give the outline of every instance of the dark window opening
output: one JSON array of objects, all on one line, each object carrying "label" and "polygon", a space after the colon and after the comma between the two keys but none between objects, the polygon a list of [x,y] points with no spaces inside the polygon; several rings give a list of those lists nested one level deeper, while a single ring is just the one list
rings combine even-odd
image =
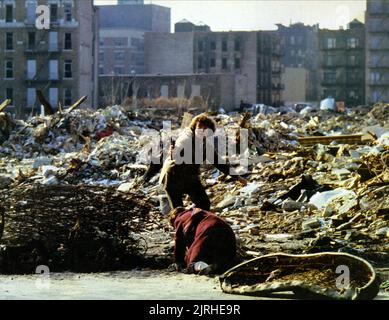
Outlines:
[{"label": "dark window opening", "polygon": [[58,5],[56,4],[51,4],[50,7],[50,20],[53,24],[54,23],[58,22]]},{"label": "dark window opening", "polygon": [[227,51],[227,40],[223,40],[222,43],[222,51],[225,52]]},{"label": "dark window opening", "polygon": [[6,33],[6,50],[13,50],[13,33]]},{"label": "dark window opening", "polygon": [[11,5],[6,5],[6,19],[5,19],[7,23],[9,23],[13,22],[13,6]]},{"label": "dark window opening", "polygon": [[72,50],[72,34],[70,33],[65,33],[65,38],[64,49],[67,50]]},{"label": "dark window opening", "polygon": [[241,65],[240,67],[240,58],[235,58],[235,69],[240,69]]},{"label": "dark window opening", "polygon": [[13,99],[13,88],[6,88],[6,99],[14,100]]},{"label": "dark window opening", "polygon": [[200,55],[200,57],[198,57],[198,67],[199,69],[203,68],[203,59]]},{"label": "dark window opening", "polygon": [[65,4],[64,9],[65,17],[65,21],[70,22],[72,21],[72,9],[71,4],[67,3],[69,4]]},{"label": "dark window opening", "polygon": [[235,41],[234,48],[235,46],[235,51],[240,51],[241,46],[240,41],[241,40],[237,39]]},{"label": "dark window opening", "polygon": [[36,41],[36,36],[35,32],[29,32],[28,35],[28,50],[33,50],[35,49]]},{"label": "dark window opening", "polygon": [[64,92],[64,104],[65,106],[69,106],[72,105],[72,90],[70,89],[65,89]]},{"label": "dark window opening", "polygon": [[198,48],[199,52],[202,52],[203,50],[203,45],[204,47],[203,42],[204,41],[199,41],[198,44]]},{"label": "dark window opening", "polygon": [[72,61],[70,60],[66,60],[64,66],[64,78],[72,78]]},{"label": "dark window opening", "polygon": [[223,70],[227,69],[227,60],[228,59],[224,58],[222,60],[222,69],[225,69]]},{"label": "dark window opening", "polygon": [[13,61],[9,60],[5,62],[6,68],[5,72],[6,74],[5,73],[6,78],[13,78],[14,74],[13,76]]}]

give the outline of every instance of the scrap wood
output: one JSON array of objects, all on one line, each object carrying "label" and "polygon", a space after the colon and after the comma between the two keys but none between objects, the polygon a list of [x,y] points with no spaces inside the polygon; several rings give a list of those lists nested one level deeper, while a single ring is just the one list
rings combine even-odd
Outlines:
[{"label": "scrap wood", "polygon": [[33,270],[37,264],[50,264],[50,268],[58,271],[69,270],[91,272],[123,267],[130,265],[133,257],[140,252],[144,254],[145,244],[132,236],[133,233],[143,229],[153,220],[149,214],[151,206],[144,196],[132,193],[118,193],[115,188],[104,187],[60,185],[56,186],[42,186],[30,184],[12,189],[0,195],[1,202],[0,211],[4,216],[0,225],[0,231],[4,229],[0,242],[4,249],[0,253],[1,262],[0,269],[1,273],[23,273]]},{"label": "scrap wood", "polygon": [[54,115],[53,108],[49,102],[48,102],[44,96],[42,91],[40,90],[36,90],[37,95],[39,102],[40,100],[41,105],[43,105],[44,109],[45,115]]},{"label": "scrap wood", "polygon": [[70,113],[77,108],[84,102],[87,100],[88,96],[84,96],[82,97],[75,103],[69,108],[67,112]]},{"label": "scrap wood", "polygon": [[245,128],[247,123],[250,119],[252,115],[250,112],[245,112],[245,113],[242,118],[240,122],[239,123],[239,127],[241,128]]},{"label": "scrap wood", "polygon": [[250,112],[245,112],[245,113],[239,123],[239,128],[236,132],[235,137],[235,141],[237,145],[238,149],[238,152],[240,152],[241,131],[241,129],[247,129],[246,124],[247,126],[248,121],[251,119],[252,115]]},{"label": "scrap wood", "polygon": [[336,141],[339,143],[358,144],[362,144],[366,142],[367,141],[371,141],[375,138],[370,134],[357,134],[353,135],[346,135],[324,136],[301,137],[298,138],[298,142],[302,145],[306,145],[323,144],[327,145],[334,141]]},{"label": "scrap wood", "polygon": [[6,108],[6,107],[10,105],[12,101],[9,99],[7,99],[1,103],[0,108],[0,112],[3,112]]}]

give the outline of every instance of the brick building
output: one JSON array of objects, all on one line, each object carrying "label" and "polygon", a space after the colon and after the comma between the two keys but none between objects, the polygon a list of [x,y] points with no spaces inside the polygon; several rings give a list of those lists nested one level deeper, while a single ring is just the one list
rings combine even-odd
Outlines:
[{"label": "brick building", "polygon": [[365,104],[365,25],[357,20],[354,20],[349,24],[347,29],[333,30],[324,29],[319,31],[321,78],[321,98],[325,98],[331,96],[338,101],[344,101],[347,106],[356,106]]},{"label": "brick building", "polygon": [[[309,26],[302,23],[295,23],[288,26],[277,24],[278,29],[277,31],[281,39],[281,48],[283,55],[281,61],[283,65],[290,70],[294,70],[298,68],[306,70],[295,71],[301,73],[307,72],[307,81],[305,86],[306,90],[302,95],[305,96],[307,101],[315,101],[319,100],[319,88],[320,84],[319,79],[319,51],[318,34],[319,26],[317,25]],[[288,86],[294,87],[294,83],[288,83],[288,76],[285,80],[285,91],[288,96]],[[295,94],[289,93],[293,96]]]},{"label": "brick building", "polygon": [[109,5],[99,6],[99,19],[100,23],[99,34],[100,42],[99,65],[99,75],[111,75],[142,74],[145,72],[144,67],[144,36],[145,32],[170,32],[171,25],[171,17],[170,8],[156,5],[144,5],[142,1],[127,1],[123,0],[116,5]]},{"label": "brick building", "polygon": [[367,41],[366,46],[366,104],[370,104],[382,101],[389,102],[389,0],[369,0],[367,3],[366,20],[365,18],[366,28],[366,37]]},{"label": "brick building", "polygon": [[233,32],[189,31],[172,33],[146,33],[145,38],[145,73],[150,74],[220,74],[227,73],[234,74],[235,79],[234,98],[235,107],[238,107],[242,100],[247,103],[264,103],[270,105],[277,106],[282,103],[281,64],[280,60],[281,56],[280,40],[278,35],[273,31]]},{"label": "brick building", "polygon": [[[13,107],[9,109],[20,117],[24,117],[40,107],[36,97],[36,89],[42,90],[52,105],[56,107],[59,101],[63,106],[69,106],[82,95],[88,95],[89,99],[84,105],[94,107],[97,102],[97,70],[95,62],[98,43],[95,38],[97,27],[96,15],[92,0],[75,1],[67,0],[6,0],[0,2],[0,42],[5,45],[0,47],[0,61],[3,65],[0,69],[0,100],[8,98],[12,100]],[[50,29],[37,30],[35,12],[37,5],[48,5],[50,9]]]}]

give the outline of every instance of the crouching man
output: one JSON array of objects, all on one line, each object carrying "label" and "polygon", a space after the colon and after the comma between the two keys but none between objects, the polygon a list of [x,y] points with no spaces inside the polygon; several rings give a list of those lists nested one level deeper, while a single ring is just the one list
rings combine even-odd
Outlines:
[{"label": "crouching man", "polygon": [[236,252],[236,240],[234,232],[228,224],[214,213],[198,208],[187,209],[181,207],[171,210],[169,216],[170,222],[175,229],[175,246],[174,250],[175,266],[178,270],[186,269],[190,273],[206,274],[223,272],[234,264]]}]

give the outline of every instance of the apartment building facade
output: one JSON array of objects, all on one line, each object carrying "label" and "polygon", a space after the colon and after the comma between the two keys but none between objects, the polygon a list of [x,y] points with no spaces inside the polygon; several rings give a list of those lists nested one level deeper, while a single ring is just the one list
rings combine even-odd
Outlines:
[{"label": "apartment building facade", "polygon": [[367,8],[365,21],[366,25],[366,37],[367,41],[366,46],[366,104],[372,104],[378,102],[389,102],[389,1],[385,0],[369,0],[367,3]]},{"label": "apartment building facade", "polygon": [[[299,73],[307,73],[307,82],[304,84],[305,90],[300,96],[305,96],[307,101],[315,101],[319,100],[319,88],[320,84],[319,79],[319,41],[318,36],[319,26],[317,25],[309,26],[302,23],[295,23],[288,26],[277,24],[278,29],[277,31],[281,39],[281,48],[283,55],[282,59],[281,59],[283,66],[291,70],[295,70]],[[285,77],[285,95],[296,96],[294,92],[287,93],[289,87],[293,87],[294,83],[289,82],[290,77]],[[297,68],[306,70],[296,70]]]},{"label": "apartment building facade", "polygon": [[[5,45],[0,47],[0,62],[4,65],[0,69],[0,100],[11,99],[13,108],[10,109],[19,117],[25,117],[39,109],[39,102],[37,101],[36,90],[42,90],[49,101],[56,108],[59,102],[62,106],[69,106],[82,95],[87,95],[89,98],[85,105],[91,107],[97,106],[97,66],[95,62],[98,52],[97,30],[98,22],[95,8],[92,0],[75,1],[71,0],[1,0],[0,5],[0,41]],[[49,29],[38,29],[36,23],[37,18],[36,9],[40,5],[48,5],[50,16],[50,24]]]},{"label": "apartment building facade", "polygon": [[145,32],[170,32],[171,24],[171,16],[170,9],[162,6],[150,4],[144,5],[142,1],[122,1],[115,5],[109,5],[99,6],[99,19],[100,23],[99,32],[100,41],[99,64],[99,75],[121,75],[142,74],[145,72],[144,65],[144,54],[144,36]]},{"label": "apartment building facade", "polygon": [[280,39],[274,31],[232,32],[193,31],[191,32],[182,32],[158,34],[154,33],[147,33],[145,37],[146,69],[146,74],[233,74],[235,79],[234,94],[234,100],[231,104],[230,109],[239,105],[241,101],[248,103],[264,103],[270,105],[277,106],[282,103],[282,96],[283,86],[281,82],[281,56]]},{"label": "apartment building facade", "polygon": [[330,96],[334,98],[338,101],[344,101],[348,107],[361,105],[365,104],[365,25],[357,20],[354,20],[349,24],[347,29],[333,30],[319,30],[320,56],[321,92],[321,98],[324,99]]}]

